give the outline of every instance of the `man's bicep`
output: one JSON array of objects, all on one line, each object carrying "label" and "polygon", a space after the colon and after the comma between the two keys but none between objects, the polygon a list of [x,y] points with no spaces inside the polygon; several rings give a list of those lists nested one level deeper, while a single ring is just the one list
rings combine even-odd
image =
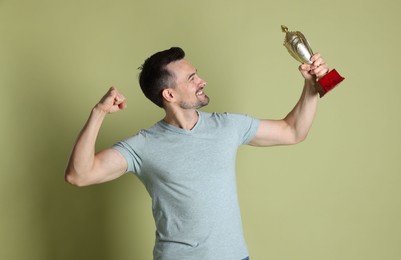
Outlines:
[{"label": "man's bicep", "polygon": [[127,161],[121,153],[115,149],[110,148],[100,152],[96,154],[96,159],[95,172],[97,172],[98,183],[109,181],[115,179],[119,177],[125,173],[127,169]]},{"label": "man's bicep", "polygon": [[292,144],[292,138],[291,129],[285,120],[270,120],[264,119],[266,120],[260,120],[260,123],[256,133],[255,137],[251,140],[250,145],[255,146],[260,146],[265,147],[269,146],[282,145]]}]

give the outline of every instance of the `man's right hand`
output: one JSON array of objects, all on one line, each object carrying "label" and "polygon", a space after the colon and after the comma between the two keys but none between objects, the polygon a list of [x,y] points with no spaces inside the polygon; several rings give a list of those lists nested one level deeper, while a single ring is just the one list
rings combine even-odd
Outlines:
[{"label": "man's right hand", "polygon": [[127,106],[125,97],[114,87],[111,87],[108,91],[102,98],[96,106],[96,108],[100,109],[103,112],[107,114],[117,112],[121,110],[126,108]]}]

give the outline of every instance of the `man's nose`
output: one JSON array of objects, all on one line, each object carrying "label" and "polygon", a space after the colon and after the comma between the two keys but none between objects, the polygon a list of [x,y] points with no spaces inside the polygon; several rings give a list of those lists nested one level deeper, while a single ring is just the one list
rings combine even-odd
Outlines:
[{"label": "man's nose", "polygon": [[206,81],[199,77],[199,85],[203,86],[202,87],[206,86],[207,82],[206,84]]}]

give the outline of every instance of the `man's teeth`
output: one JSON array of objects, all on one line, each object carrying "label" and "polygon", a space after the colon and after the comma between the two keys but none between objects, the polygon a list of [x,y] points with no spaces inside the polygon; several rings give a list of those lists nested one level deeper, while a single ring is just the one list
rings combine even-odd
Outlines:
[{"label": "man's teeth", "polygon": [[197,96],[199,96],[203,94],[205,92],[201,91],[198,91],[197,94]]}]

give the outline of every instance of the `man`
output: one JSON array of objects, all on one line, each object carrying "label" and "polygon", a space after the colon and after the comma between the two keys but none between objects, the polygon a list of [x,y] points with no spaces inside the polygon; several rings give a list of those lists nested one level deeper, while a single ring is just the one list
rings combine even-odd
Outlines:
[{"label": "man", "polygon": [[204,90],[206,83],[198,74],[196,69],[185,58],[185,54],[182,49],[176,47],[154,54],[144,62],[139,79],[140,85],[146,97],[165,110],[165,117],[152,127],[122,141],[110,148],[96,153],[94,148],[97,135],[106,114],[117,112],[126,107],[125,97],[113,86],[93,109],[75,144],[65,174],[67,182],[79,186],[83,186],[105,182],[119,177],[126,172],[134,172],[144,184],[152,199],[152,207],[156,228],[156,240],[154,248],[154,259],[169,260],[191,259],[212,260],[234,260],[249,259],[246,245],[243,235],[235,181],[235,160],[237,149],[242,143],[257,146],[269,146],[295,144],[305,139],[310,128],[316,111],[318,96],[315,86],[318,79],[328,73],[328,67],[319,54],[313,55],[311,65],[303,64],[299,68],[305,82],[301,97],[291,112],[282,120],[260,120],[245,115],[224,113],[207,113],[197,110],[208,104],[209,99]]}]

